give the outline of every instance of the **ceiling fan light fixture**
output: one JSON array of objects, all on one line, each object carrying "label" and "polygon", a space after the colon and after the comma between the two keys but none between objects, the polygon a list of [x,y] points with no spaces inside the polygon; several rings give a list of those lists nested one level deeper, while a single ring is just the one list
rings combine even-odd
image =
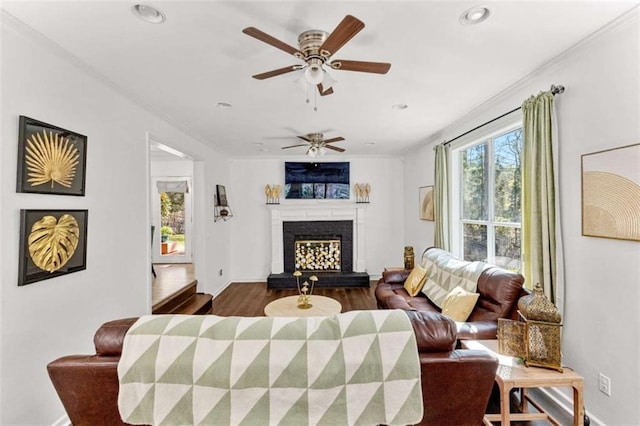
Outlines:
[{"label": "ceiling fan light fixture", "polygon": [[131,9],[133,14],[142,20],[148,23],[159,24],[165,22],[166,18],[162,12],[156,8],[148,5],[140,4],[134,4]]},{"label": "ceiling fan light fixture", "polygon": [[309,65],[306,69],[304,73],[305,79],[308,83],[315,86],[323,82],[325,72],[322,68],[321,64],[316,64],[314,63]]},{"label": "ceiling fan light fixture", "polygon": [[317,147],[313,146],[309,148],[307,152],[307,155],[311,157],[315,157],[318,155],[319,151]]},{"label": "ceiling fan light fixture", "polygon": [[490,16],[491,12],[489,8],[484,6],[475,6],[465,11],[460,15],[459,22],[462,25],[474,25],[482,22],[486,20]]},{"label": "ceiling fan light fixture", "polygon": [[334,86],[337,82],[327,71],[324,71],[324,74],[322,82],[323,88],[325,91],[328,90]]}]

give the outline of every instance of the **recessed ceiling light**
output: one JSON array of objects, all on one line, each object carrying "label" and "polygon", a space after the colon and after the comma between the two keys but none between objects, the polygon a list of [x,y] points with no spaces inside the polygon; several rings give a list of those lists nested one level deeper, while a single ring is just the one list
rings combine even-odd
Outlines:
[{"label": "recessed ceiling light", "polygon": [[225,102],[218,102],[217,105],[218,108],[223,109],[230,109],[232,108],[232,104]]},{"label": "recessed ceiling light", "polygon": [[141,4],[137,4],[132,6],[132,11],[134,15],[146,22],[155,24],[162,23],[166,20],[165,16],[162,12],[155,8],[151,6]]},{"label": "recessed ceiling light", "polygon": [[408,108],[408,105],[406,104],[394,104],[393,106],[392,104],[392,109],[397,110],[404,110]]},{"label": "recessed ceiling light", "polygon": [[472,25],[477,24],[484,21],[490,16],[491,12],[487,7],[481,6],[476,6],[467,10],[461,14],[459,20],[460,24],[465,25]]}]

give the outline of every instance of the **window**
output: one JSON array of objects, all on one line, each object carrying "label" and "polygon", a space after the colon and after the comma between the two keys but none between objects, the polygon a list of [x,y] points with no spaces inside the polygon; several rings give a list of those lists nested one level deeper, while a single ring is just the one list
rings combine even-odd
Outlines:
[{"label": "window", "polygon": [[515,271],[521,271],[521,173],[522,127],[518,124],[457,147],[453,151],[452,183],[454,220],[452,226],[454,251],[468,260],[484,261]]}]

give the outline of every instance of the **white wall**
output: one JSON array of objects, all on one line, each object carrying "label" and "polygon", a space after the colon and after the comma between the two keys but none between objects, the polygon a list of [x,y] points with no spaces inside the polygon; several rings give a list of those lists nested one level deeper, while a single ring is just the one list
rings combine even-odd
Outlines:
[{"label": "white wall", "polygon": [[[63,355],[94,352],[92,341],[95,330],[105,321],[144,314],[150,311],[149,223],[149,168],[147,131],[196,159],[194,167],[197,185],[196,222],[199,230],[196,245],[203,264],[211,260],[198,274],[206,291],[214,291],[223,284],[212,272],[221,265],[227,269],[229,234],[214,228],[210,200],[215,181],[225,183],[228,178],[228,160],[124,97],[115,90],[77,67],[53,46],[46,43],[3,14],[1,45],[1,88],[2,96],[0,160],[2,253],[0,296],[0,347],[1,425],[50,425],[63,416],[64,411],[46,373],[46,364]],[[19,115],[24,115],[87,135],[86,197],[77,197],[15,193]],[[17,287],[19,230],[19,210],[38,209],[88,209],[87,269],[82,271],[21,287]]]},{"label": "white wall", "polygon": [[[223,225],[232,226],[233,242],[231,249],[232,257],[231,261],[233,281],[263,281],[271,271],[271,220],[269,207],[265,204],[266,200],[264,190],[266,184],[280,184],[284,189],[284,159],[233,159],[231,167],[231,185],[227,189],[227,195],[234,217]],[[404,240],[403,231],[403,164],[399,158],[352,158],[345,156],[328,156],[314,161],[350,161],[351,200],[315,201],[319,203],[345,203],[355,205],[353,187],[355,183],[369,182],[372,188],[370,203],[365,205],[366,240],[365,244],[366,250],[365,259],[368,273],[373,277],[379,277],[385,266],[402,265]],[[310,202],[306,200],[285,200],[283,194],[280,201],[282,205],[293,205]],[[306,157],[297,158],[287,157],[287,161],[309,161]]]},{"label": "white wall", "polygon": [[[640,423],[640,371],[638,363],[640,344],[640,320],[638,306],[640,298],[640,243],[581,236],[581,155],[640,142],[640,20],[637,9],[631,13],[501,94],[431,139],[428,143],[406,156],[405,179],[408,187],[422,180],[425,166],[433,167],[433,145],[454,137],[521,104],[529,96],[550,88],[550,84],[563,84],[567,92],[555,98],[559,132],[559,171],[566,277],[566,298],[563,322],[563,363],[579,372],[585,378],[585,406],[593,419],[611,425],[627,425]],[[612,397],[598,391],[598,372],[610,376],[612,383]],[[422,232],[422,224],[407,219],[405,232],[408,237]],[[415,201],[408,197],[406,206],[413,206]],[[424,239],[425,246],[434,241]]]}]

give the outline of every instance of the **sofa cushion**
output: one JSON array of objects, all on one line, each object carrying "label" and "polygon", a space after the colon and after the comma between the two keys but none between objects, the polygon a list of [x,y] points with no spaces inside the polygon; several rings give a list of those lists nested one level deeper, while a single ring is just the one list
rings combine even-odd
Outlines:
[{"label": "sofa cushion", "polygon": [[426,280],[426,269],[421,266],[416,265],[411,272],[407,278],[404,283],[404,287],[407,291],[410,296],[415,296],[422,288]]},{"label": "sofa cushion", "polygon": [[473,262],[461,260],[455,257],[449,252],[436,248],[430,248],[423,253],[421,265],[427,270],[427,279],[422,291],[435,305],[442,309],[442,303],[449,292],[458,286],[470,292],[476,292],[478,278],[484,269],[489,266],[483,262]]},{"label": "sofa cushion", "polygon": [[465,290],[461,287],[457,286],[446,296],[443,302],[442,313],[450,317],[455,321],[462,322],[466,321],[475,306],[479,296],[479,293],[472,293]]}]

